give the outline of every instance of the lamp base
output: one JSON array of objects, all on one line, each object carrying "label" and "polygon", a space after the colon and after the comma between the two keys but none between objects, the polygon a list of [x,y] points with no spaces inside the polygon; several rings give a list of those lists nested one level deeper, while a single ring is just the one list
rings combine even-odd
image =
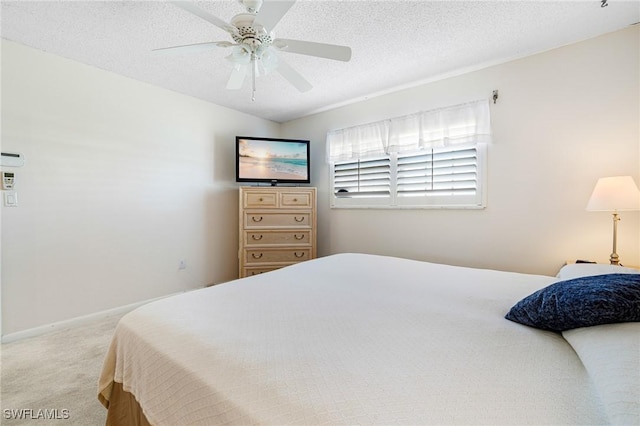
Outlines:
[{"label": "lamp base", "polygon": [[619,265],[619,257],[617,253],[616,254],[617,242],[617,223],[620,219],[618,214],[617,211],[614,211],[613,216],[613,246],[612,253],[610,256],[610,264],[613,265]]}]

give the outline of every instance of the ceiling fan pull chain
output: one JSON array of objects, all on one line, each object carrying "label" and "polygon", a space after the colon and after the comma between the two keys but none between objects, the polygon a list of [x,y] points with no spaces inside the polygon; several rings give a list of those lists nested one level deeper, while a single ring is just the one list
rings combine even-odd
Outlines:
[{"label": "ceiling fan pull chain", "polygon": [[255,53],[252,53],[251,59],[252,71],[252,101],[255,101],[255,94],[256,88],[255,84],[256,76],[256,69],[257,65],[256,60]]}]

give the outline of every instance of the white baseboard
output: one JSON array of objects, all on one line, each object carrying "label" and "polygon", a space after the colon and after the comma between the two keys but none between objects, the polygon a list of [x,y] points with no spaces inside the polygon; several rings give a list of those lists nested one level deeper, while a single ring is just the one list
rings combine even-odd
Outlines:
[{"label": "white baseboard", "polygon": [[94,313],[57,322],[5,335],[1,337],[1,344],[9,343],[28,338],[34,337],[48,333],[90,323],[100,319],[104,319],[113,316],[122,315],[139,307],[148,303],[168,297],[179,293],[172,294],[139,302]]}]

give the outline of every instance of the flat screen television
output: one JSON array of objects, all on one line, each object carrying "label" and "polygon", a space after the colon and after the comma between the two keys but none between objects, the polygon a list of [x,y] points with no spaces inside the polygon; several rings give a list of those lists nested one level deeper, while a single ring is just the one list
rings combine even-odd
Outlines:
[{"label": "flat screen television", "polygon": [[283,183],[310,183],[310,140],[281,139],[256,137],[236,136],[236,182],[270,183],[272,185]]}]

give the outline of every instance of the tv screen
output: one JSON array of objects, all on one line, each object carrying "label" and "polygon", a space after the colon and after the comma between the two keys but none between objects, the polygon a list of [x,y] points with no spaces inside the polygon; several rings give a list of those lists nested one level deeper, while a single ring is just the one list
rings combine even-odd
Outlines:
[{"label": "tv screen", "polygon": [[268,182],[274,185],[278,183],[310,183],[310,144],[308,140],[282,139],[236,136],[236,182]]}]

